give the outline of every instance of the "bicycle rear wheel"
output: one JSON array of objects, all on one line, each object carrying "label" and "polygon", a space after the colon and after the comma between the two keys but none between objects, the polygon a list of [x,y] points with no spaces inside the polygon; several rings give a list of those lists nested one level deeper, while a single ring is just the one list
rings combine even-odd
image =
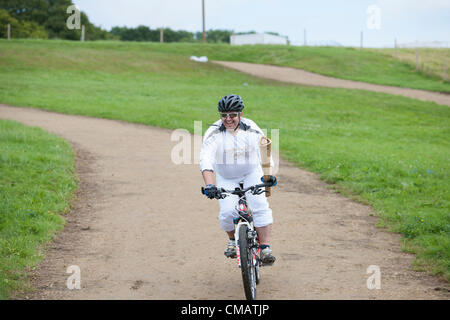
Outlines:
[{"label": "bicycle rear wheel", "polygon": [[253,252],[248,237],[248,226],[244,224],[239,227],[239,239],[238,244],[240,252],[241,266],[242,275],[245,294],[247,300],[256,300],[256,272],[255,267],[253,264]]}]

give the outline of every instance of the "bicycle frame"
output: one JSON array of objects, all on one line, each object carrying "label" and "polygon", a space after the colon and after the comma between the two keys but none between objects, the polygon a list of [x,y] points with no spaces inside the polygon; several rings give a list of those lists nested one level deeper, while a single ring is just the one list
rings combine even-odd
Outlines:
[{"label": "bicycle frame", "polygon": [[[253,233],[249,237],[252,241],[254,245],[257,245],[257,236],[256,232],[254,228],[252,219],[250,219],[250,223],[246,218],[246,216],[241,215],[241,212],[244,212],[248,217],[252,218],[251,214],[251,210],[249,209],[245,195],[240,198],[236,210],[238,213],[238,222],[235,228],[235,240],[237,245],[239,243],[239,233],[241,226],[246,225],[250,233]],[[238,268],[241,268],[240,250],[238,245],[236,246]],[[258,263],[257,258],[255,253],[253,253],[253,267]],[[240,206],[244,205],[244,208],[240,207]],[[259,248],[256,250],[259,251]]]},{"label": "bicycle frame", "polygon": [[252,213],[247,204],[245,193],[241,195],[236,208],[238,215],[238,217],[234,219],[236,225],[235,230],[236,256],[238,265],[242,273],[245,294],[247,299],[252,300],[256,299],[256,285],[259,283],[260,275],[259,269],[260,263],[258,256],[259,247],[257,237],[257,233],[254,228]]}]

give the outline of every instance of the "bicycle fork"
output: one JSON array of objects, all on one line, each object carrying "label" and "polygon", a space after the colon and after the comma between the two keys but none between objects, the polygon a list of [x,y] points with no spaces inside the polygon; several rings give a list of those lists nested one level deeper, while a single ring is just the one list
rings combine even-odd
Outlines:
[{"label": "bicycle fork", "polygon": [[[239,230],[242,225],[247,225],[248,233],[248,238],[250,242],[251,240],[252,245],[253,246],[249,248],[252,250],[252,265],[255,266],[258,264],[257,256],[260,252],[260,249],[256,241],[257,234],[256,232],[250,224],[251,223],[245,222],[239,222],[236,227],[235,232],[235,243],[238,244],[239,242]],[[238,267],[241,268],[240,249],[239,245],[236,245],[236,250]],[[255,247],[257,248],[256,252],[252,249]]]}]

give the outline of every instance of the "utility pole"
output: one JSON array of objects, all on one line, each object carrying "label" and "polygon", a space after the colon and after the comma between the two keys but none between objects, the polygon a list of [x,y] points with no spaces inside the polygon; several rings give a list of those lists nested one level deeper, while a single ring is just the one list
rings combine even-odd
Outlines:
[{"label": "utility pole", "polygon": [[164,27],[160,28],[160,43],[163,43],[164,41],[164,28],[162,28]]},{"label": "utility pole", "polygon": [[206,42],[206,38],[205,23],[205,4],[204,0],[202,0],[202,15],[203,27],[202,38],[202,42],[204,43]]}]

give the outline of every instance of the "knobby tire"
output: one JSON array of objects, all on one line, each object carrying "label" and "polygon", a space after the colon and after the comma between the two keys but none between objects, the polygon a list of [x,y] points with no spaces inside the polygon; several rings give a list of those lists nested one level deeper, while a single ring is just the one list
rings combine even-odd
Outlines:
[{"label": "knobby tire", "polygon": [[256,300],[256,271],[253,265],[252,249],[249,248],[248,239],[248,228],[246,224],[240,226],[239,233],[239,244],[238,242],[240,252],[241,266],[242,275],[245,294],[247,300]]}]

